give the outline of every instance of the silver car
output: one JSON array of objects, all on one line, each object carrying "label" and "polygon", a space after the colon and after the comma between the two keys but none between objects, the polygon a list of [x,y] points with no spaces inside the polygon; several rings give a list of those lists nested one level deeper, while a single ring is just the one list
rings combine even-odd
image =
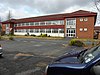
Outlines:
[{"label": "silver car", "polygon": [[0,57],[2,57],[3,52],[2,45],[0,45]]}]

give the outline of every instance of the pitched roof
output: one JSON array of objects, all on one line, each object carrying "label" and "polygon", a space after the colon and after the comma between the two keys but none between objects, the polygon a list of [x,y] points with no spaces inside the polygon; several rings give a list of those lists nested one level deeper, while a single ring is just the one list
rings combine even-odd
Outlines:
[{"label": "pitched roof", "polygon": [[57,14],[49,15],[42,16],[34,17],[25,18],[10,20],[12,21],[5,21],[1,23],[15,22],[14,23],[27,22],[31,22],[38,21],[36,22],[40,21],[44,21],[55,20],[63,20],[64,18],[68,18],[81,17],[91,16],[95,16],[96,18],[97,13],[88,11],[80,10],[70,13]]}]

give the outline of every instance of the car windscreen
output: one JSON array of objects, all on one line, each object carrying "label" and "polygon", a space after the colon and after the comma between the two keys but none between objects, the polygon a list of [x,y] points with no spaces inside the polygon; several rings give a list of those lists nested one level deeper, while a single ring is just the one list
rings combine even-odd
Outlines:
[{"label": "car windscreen", "polygon": [[83,57],[84,61],[82,62],[87,63],[89,62],[100,53],[100,46],[95,46],[97,47],[94,47],[84,53]]}]

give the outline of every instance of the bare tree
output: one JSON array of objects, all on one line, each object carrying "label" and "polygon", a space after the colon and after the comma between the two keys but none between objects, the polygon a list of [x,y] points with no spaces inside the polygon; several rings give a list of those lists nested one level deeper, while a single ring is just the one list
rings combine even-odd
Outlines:
[{"label": "bare tree", "polygon": [[7,20],[11,20],[12,19],[12,15],[10,10],[7,16]]},{"label": "bare tree", "polygon": [[96,7],[99,12],[100,12],[100,0],[94,0],[95,4]]},{"label": "bare tree", "polygon": [[97,24],[100,25],[100,0],[91,0],[93,1],[96,8],[98,12],[97,19]]}]

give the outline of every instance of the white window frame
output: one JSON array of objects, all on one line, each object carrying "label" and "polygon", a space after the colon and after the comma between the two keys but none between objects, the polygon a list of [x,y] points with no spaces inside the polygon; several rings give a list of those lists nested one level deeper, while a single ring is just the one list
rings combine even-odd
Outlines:
[{"label": "white window frame", "polygon": [[82,32],[83,30],[83,28],[78,29]]},{"label": "white window frame", "polygon": [[87,31],[89,29],[85,28],[84,27],[84,31]]},{"label": "white window frame", "polygon": [[83,20],[83,18],[80,18],[81,23]]},{"label": "white window frame", "polygon": [[84,18],[84,21],[88,21],[88,18]]}]

